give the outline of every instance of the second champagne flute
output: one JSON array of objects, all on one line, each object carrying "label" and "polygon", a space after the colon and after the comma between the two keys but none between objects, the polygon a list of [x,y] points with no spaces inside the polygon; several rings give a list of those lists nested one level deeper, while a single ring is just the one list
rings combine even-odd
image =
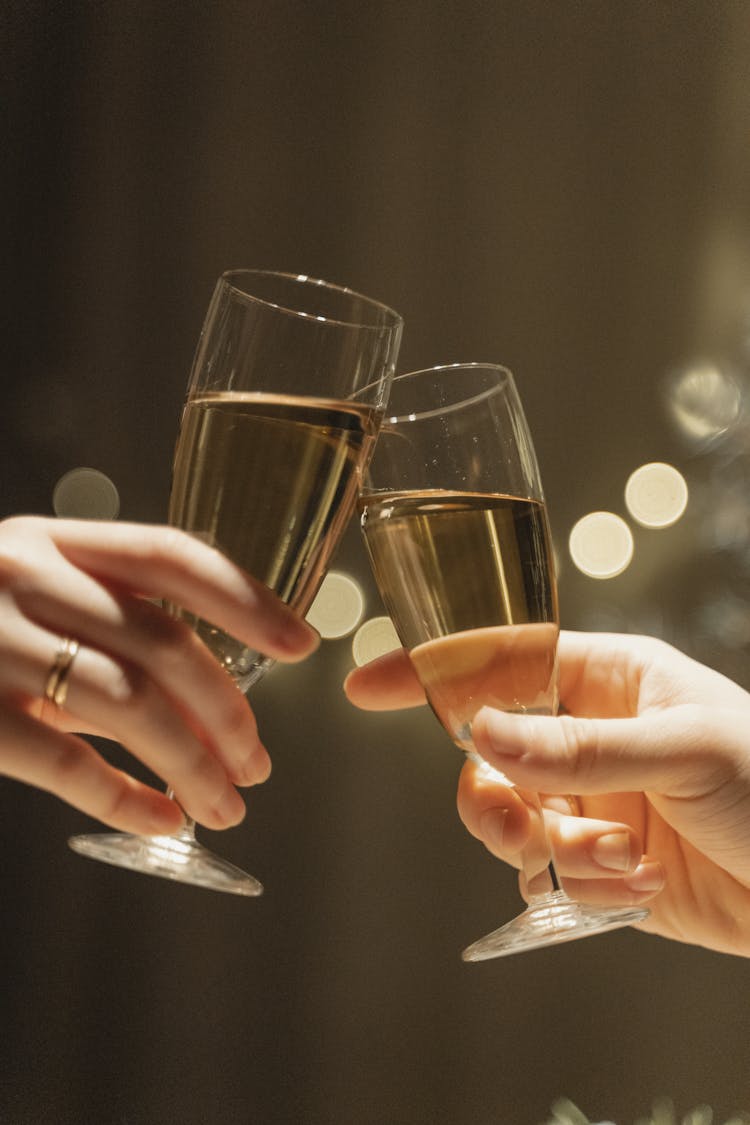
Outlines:
[{"label": "second champagne flute", "polygon": [[[403,322],[395,311],[354,291],[303,276],[254,269],[225,272],[215,287],[196,352],[178,436],[168,522],[205,540],[262,582],[303,617],[309,609],[356,503],[361,473],[369,459],[380,426],[397,357]],[[191,820],[177,836],[146,837],[112,832],[74,836],[68,843],[79,854],[143,872],[241,895],[260,894],[262,887],[258,880],[205,848],[196,839]],[[207,621],[187,618],[243,692],[262,676],[272,662]]]},{"label": "second champagne flute", "polygon": [[[482,705],[515,712],[555,713],[558,703],[557,676],[558,602],[550,533],[540,477],[531,437],[511,372],[494,364],[466,364],[437,367],[400,376],[393,381],[388,410],[360,499],[362,528],[379,591],[435,714],[457,746],[507,786],[512,783],[480,761],[472,744],[471,723]],[[465,949],[463,959],[475,961],[541,947],[632,924],[648,915],[643,909],[584,906],[567,897],[557,879],[538,795],[514,786],[514,798],[527,806],[533,831],[520,859],[528,903],[525,912]]]}]

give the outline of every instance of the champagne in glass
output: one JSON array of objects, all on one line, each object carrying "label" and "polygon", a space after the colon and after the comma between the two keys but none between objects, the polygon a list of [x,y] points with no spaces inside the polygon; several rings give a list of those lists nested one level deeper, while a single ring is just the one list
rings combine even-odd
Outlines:
[{"label": "champagne in glass", "polygon": [[[206,540],[266,585],[303,617],[312,603],[355,506],[362,472],[370,458],[383,415],[400,343],[403,320],[391,309],[356,292],[304,276],[253,270],[228,271],[218,281],[206,317],[193,364],[176,447],[168,522]],[[81,854],[138,871],[237,894],[254,895],[263,891],[257,879],[209,851],[195,839],[194,823],[189,821],[177,836],[142,837],[121,832],[73,836],[69,845]],[[243,692],[260,679],[272,661],[213,625],[172,609],[187,618]]]},{"label": "champagne in glass", "polygon": [[[360,468],[369,459],[383,412],[375,405],[312,398],[233,392],[191,397],[186,405],[176,456],[168,522],[202,537],[264,583],[304,617],[313,600],[356,502]],[[197,621],[198,633],[245,691],[261,676],[269,661],[208,623]]]},{"label": "champagne in glass", "polygon": [[[436,716],[459,748],[507,786],[512,783],[481,761],[473,747],[470,724],[482,705],[515,712],[555,714],[558,704],[556,648],[559,631],[558,599],[549,525],[537,462],[522,407],[510,372],[495,365],[468,364],[434,368],[398,377],[393,383],[388,411],[360,498],[361,524],[379,591]],[[586,907],[571,900],[560,887],[537,794],[514,786],[515,798],[527,804],[532,831],[520,859],[529,906],[519,917],[471,945],[463,954],[465,960],[481,960],[565,941],[630,924],[647,916],[643,909]]]}]

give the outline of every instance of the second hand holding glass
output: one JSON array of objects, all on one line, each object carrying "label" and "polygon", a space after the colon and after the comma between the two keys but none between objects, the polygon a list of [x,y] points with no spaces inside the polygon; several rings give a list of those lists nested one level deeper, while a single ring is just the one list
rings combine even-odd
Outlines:
[{"label": "second hand holding glass", "polygon": [[[303,276],[245,269],[226,273],[218,281],[205,320],[193,366],[176,449],[168,522],[207,541],[267,586],[302,617],[310,607],[356,503],[361,473],[370,457],[386,403],[400,343],[402,319],[390,309],[353,291]],[[195,823],[189,819],[179,835],[150,837],[111,832],[74,836],[68,843],[79,854],[142,872],[241,895],[257,895],[263,890],[258,880],[205,848],[195,839]],[[206,621],[187,618],[243,692],[260,679],[272,662]]]},{"label": "second hand holding glass", "polygon": [[[360,499],[362,529],[379,591],[436,716],[459,748],[505,785],[512,784],[477,757],[471,738],[471,722],[484,704],[503,710],[554,714],[558,705],[557,669],[558,601],[550,535],[541,481],[530,433],[511,373],[498,365],[466,364],[431,368],[397,377],[392,384],[388,410]],[[633,924],[648,915],[644,909],[595,907],[576,903],[559,887],[538,795],[514,787],[515,797],[526,804],[533,830],[520,858],[528,900],[525,912],[465,949],[464,960],[476,961],[533,949]]]}]

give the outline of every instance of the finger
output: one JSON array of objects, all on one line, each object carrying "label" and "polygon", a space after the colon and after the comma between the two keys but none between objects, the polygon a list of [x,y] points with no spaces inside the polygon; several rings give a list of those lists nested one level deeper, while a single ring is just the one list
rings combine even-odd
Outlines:
[{"label": "finger", "polygon": [[578,715],[595,714],[602,717],[614,717],[634,714],[646,654],[649,649],[649,639],[598,633],[583,633],[571,631],[561,631],[558,642],[559,689],[561,702],[567,710]]},{"label": "finger", "polygon": [[562,877],[583,880],[594,880],[606,878],[620,878],[635,871],[642,859],[643,850],[638,835],[630,825],[556,813],[545,805],[545,822],[549,841],[553,852],[556,872]]},{"label": "finger", "polygon": [[250,647],[278,660],[294,662],[310,654],[319,644],[319,635],[266,587],[213,548],[176,528],[122,523],[102,525],[92,521],[45,520],[23,517],[16,521],[6,521],[12,525],[10,533],[32,534],[44,543],[50,538],[60,553],[73,565],[110,584],[151,597],[163,598],[220,627]]},{"label": "finger", "polygon": [[153,681],[138,668],[120,664],[101,652],[84,647],[79,650],[69,679],[66,705],[69,712],[88,722],[93,715],[98,725],[174,789],[185,812],[198,822],[212,829],[222,829],[241,822],[245,814],[245,805],[232,783],[231,775],[208,740],[192,727]]},{"label": "finger", "polygon": [[[569,708],[580,714],[586,713],[581,709],[591,697],[596,698],[604,713],[623,714],[623,697],[637,698],[637,687],[634,692],[631,683],[639,678],[644,650],[631,643],[631,638],[610,637],[602,634],[561,633],[559,639],[560,691]],[[364,710],[388,710],[416,706],[425,702],[425,695],[406,650],[402,649],[387,654],[353,670],[344,681],[344,691],[352,703]]]},{"label": "finger", "polygon": [[702,665],[660,639],[645,636],[561,631],[558,646],[560,699],[567,710],[581,716],[618,717],[635,715],[649,705],[664,706],[666,700],[675,705],[697,698],[710,698],[715,706],[747,708],[747,695],[739,686],[720,674]]},{"label": "finger", "polygon": [[664,871],[660,863],[645,856],[634,870],[622,878],[591,879],[566,877],[562,879],[563,888],[570,897],[583,904],[605,906],[636,906],[644,904],[655,898],[664,889],[665,883]]},{"label": "finger", "polygon": [[[549,798],[543,801],[545,826],[558,875],[581,879],[619,878],[635,870],[641,860],[642,850],[639,836],[630,825],[560,813],[551,808],[565,798]],[[471,834],[481,841],[494,856],[517,867],[521,866],[521,852],[530,840],[534,827],[528,805],[508,783],[500,781],[498,773],[468,761],[463,769],[459,781],[457,801],[460,817]]]},{"label": "finger", "polygon": [[[653,638],[562,631],[558,645],[560,690],[561,698],[569,710],[581,715],[588,714],[592,704],[596,714],[613,716],[631,713],[633,702],[637,701],[640,679],[649,660],[667,650],[674,659],[688,659]],[[394,709],[422,704],[426,699],[405,650],[398,650],[352,671],[344,683],[345,693],[355,705],[368,710]]]},{"label": "finger", "polygon": [[51,793],[88,815],[118,830],[146,835],[172,834],[179,830],[183,820],[179,807],[166,796],[109,765],[89,744],[73,735],[55,730],[21,712],[5,710],[0,713],[0,770],[7,776]]},{"label": "finger", "polygon": [[[183,807],[194,819],[216,829],[238,823],[244,815],[245,806],[232,784],[248,784],[266,777],[271,763],[255,732],[255,722],[245,700],[211,658],[209,669],[222,689],[228,688],[236,709],[234,720],[226,712],[217,732],[207,733],[142,670],[84,645],[78,651],[68,671],[65,723],[81,720],[75,725],[120,742],[149,768],[181,793]],[[27,701],[40,696],[60,640],[27,620],[15,621],[10,613],[14,645],[9,651],[4,617],[0,631],[0,654],[4,671],[2,688],[8,710],[12,697]],[[239,730],[246,731],[248,714],[251,738],[239,739],[230,758],[215,742],[230,727],[224,746]],[[51,706],[44,714],[45,721],[57,721],[57,712]]]},{"label": "finger", "polygon": [[726,774],[726,763],[713,754],[702,732],[709,730],[712,717],[699,706],[684,706],[629,719],[588,719],[564,715],[558,717],[510,714],[482,707],[472,723],[472,736],[477,752],[494,767],[506,773],[515,782],[543,792],[590,794],[651,789],[677,798],[703,795]]},{"label": "finger", "polygon": [[425,695],[406,650],[399,649],[352,670],[345,679],[343,687],[348,700],[361,709],[374,711],[403,709],[423,705],[426,701]]},{"label": "finger", "polygon": [[[196,748],[202,746],[202,754],[215,753],[236,785],[250,785],[265,780],[270,771],[270,759],[259,738],[255,718],[245,698],[188,626],[141,599],[113,594],[65,562],[62,579],[57,568],[53,576],[60,584],[52,594],[38,590],[28,611],[45,618],[46,628],[22,617],[15,606],[0,622],[0,656],[5,672],[5,688],[39,697],[57,649],[60,635],[76,634],[83,646],[70,673],[71,686],[82,690],[68,692],[67,709],[84,721],[85,729],[106,730],[108,737],[123,741],[145,764],[170,781],[175,777],[174,739],[185,733],[184,762],[196,764]],[[135,698],[138,704],[138,716],[125,713]],[[159,724],[165,724],[171,738],[159,736]],[[153,746],[143,741],[146,728],[152,732]],[[133,742],[133,725],[138,718],[137,737]],[[195,818],[205,823],[206,809]],[[85,692],[87,670],[90,682]]]},{"label": "finger", "polygon": [[529,841],[533,830],[533,826],[528,805],[516,792],[510,783],[500,780],[499,775],[485,764],[467,760],[460,772],[457,795],[457,805],[460,818],[471,835],[482,842],[494,855],[516,866],[520,863],[519,854]]}]

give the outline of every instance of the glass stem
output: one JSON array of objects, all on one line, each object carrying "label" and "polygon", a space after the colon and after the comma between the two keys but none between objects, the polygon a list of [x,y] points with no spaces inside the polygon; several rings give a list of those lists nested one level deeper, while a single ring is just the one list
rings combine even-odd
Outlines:
[{"label": "glass stem", "polygon": [[168,787],[166,791],[166,796],[181,808],[185,822],[175,834],[176,837],[187,842],[191,842],[195,841],[195,833],[196,821],[187,815],[177,799],[172,787]]}]

